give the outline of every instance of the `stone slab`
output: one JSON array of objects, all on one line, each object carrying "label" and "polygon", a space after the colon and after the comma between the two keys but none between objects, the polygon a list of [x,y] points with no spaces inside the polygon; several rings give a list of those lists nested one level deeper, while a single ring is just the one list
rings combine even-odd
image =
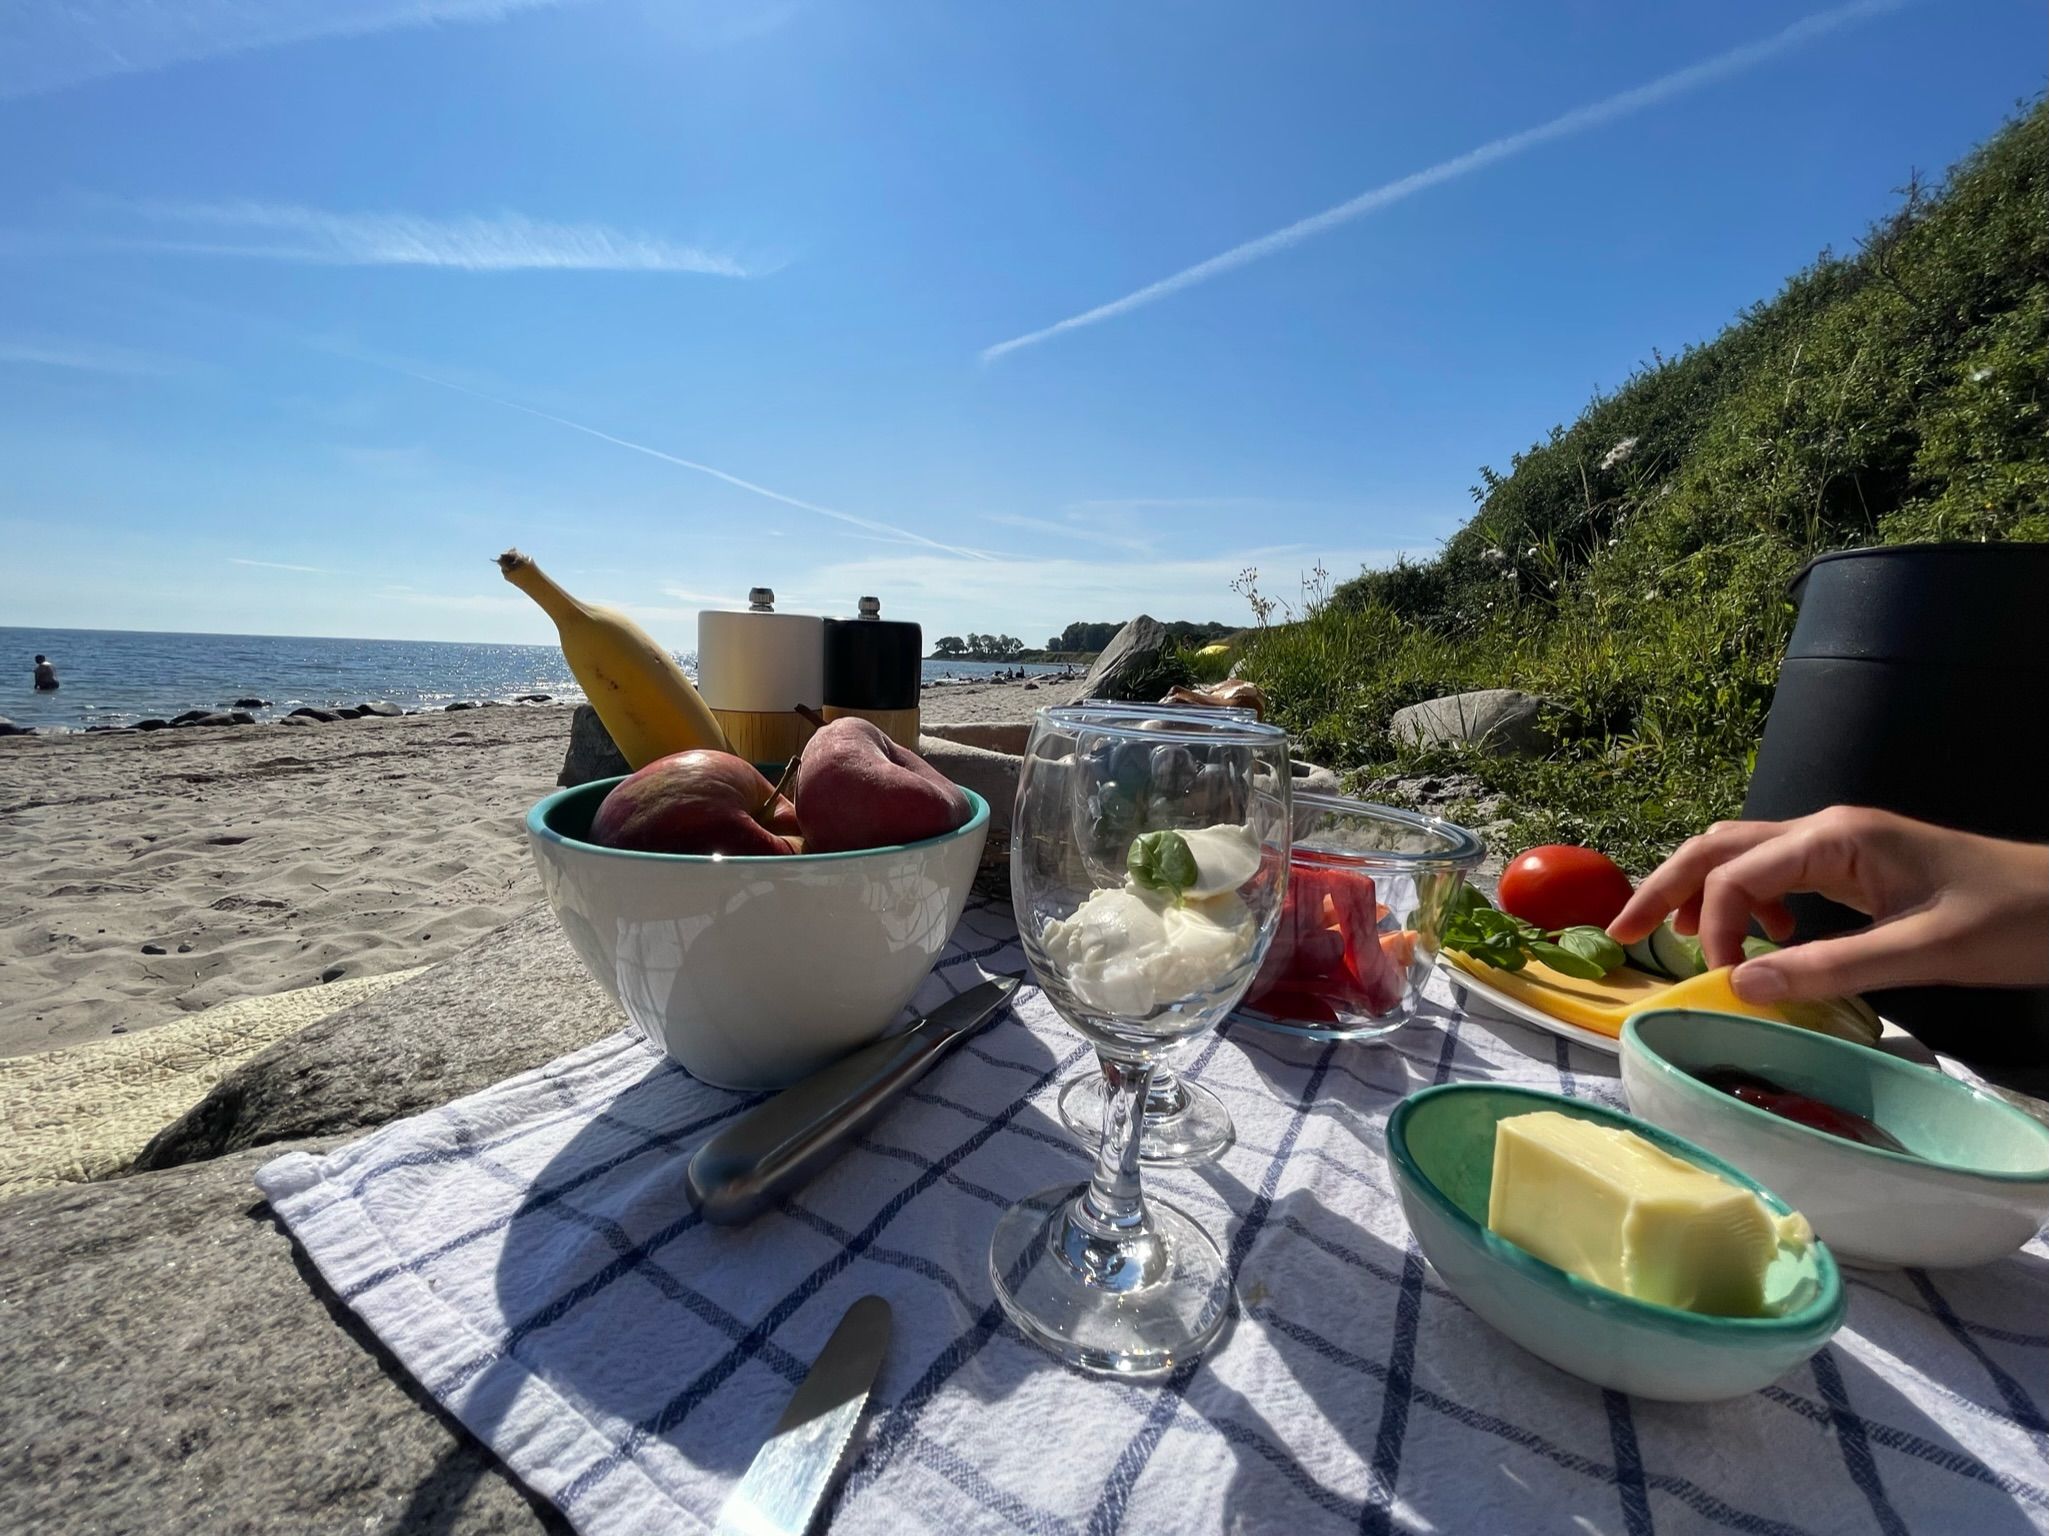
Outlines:
[{"label": "stone slab", "polygon": [[63,1186],[0,1204],[0,1530],[52,1536],[93,1533],[238,1533],[243,1536],[300,1536],[309,1532],[434,1532],[457,1536],[517,1536],[570,1530],[557,1514],[533,1501],[481,1445],[438,1409],[330,1293],[270,1216],[250,1176],[276,1149],[265,1147],[197,1165],[100,1184]]},{"label": "stone slab", "polygon": [[553,1059],[622,1026],[624,1017],[578,962],[549,909],[539,906],[459,955],[402,985],[325,1018],[237,1068],[149,1143],[135,1164],[138,1169],[169,1168],[249,1147],[312,1136],[350,1135],[441,1104]]}]

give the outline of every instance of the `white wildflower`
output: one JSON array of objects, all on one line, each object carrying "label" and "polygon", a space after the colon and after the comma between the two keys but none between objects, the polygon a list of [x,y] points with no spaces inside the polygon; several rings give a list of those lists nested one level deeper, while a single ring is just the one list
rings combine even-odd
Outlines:
[{"label": "white wildflower", "polygon": [[1610,470],[1627,461],[1640,440],[1637,436],[1630,436],[1621,440],[1612,447],[1599,463],[1602,470]]},{"label": "white wildflower", "polygon": [[1989,381],[1993,376],[1994,370],[1989,367],[1981,367],[1972,371],[1970,378],[1973,383],[1983,383]]},{"label": "white wildflower", "polygon": [[1539,547],[1535,546],[1531,546],[1526,552],[1527,557],[1532,558],[1538,557],[1540,553]]}]

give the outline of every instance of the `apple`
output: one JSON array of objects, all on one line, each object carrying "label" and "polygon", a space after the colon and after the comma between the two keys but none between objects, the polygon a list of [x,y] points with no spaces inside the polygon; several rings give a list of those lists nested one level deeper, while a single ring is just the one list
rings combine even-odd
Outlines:
[{"label": "apple", "polygon": [[796,775],[796,814],[808,852],[841,852],[915,842],[950,832],[970,819],[971,805],[965,793],[918,755],[894,742],[869,720],[849,716],[824,725],[806,743]]},{"label": "apple", "polygon": [[591,826],[590,840],[605,847],[643,852],[740,856],[790,855],[799,851],[792,840],[799,832],[794,807],[753,765],[735,755],[710,749],[694,749],[654,760],[618,783],[601,802]]}]

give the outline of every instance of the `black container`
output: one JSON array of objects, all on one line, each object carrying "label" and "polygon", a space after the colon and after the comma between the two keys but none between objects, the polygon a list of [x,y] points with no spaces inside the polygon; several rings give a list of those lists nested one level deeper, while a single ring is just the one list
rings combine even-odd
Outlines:
[{"label": "black container", "polygon": [[[1848,551],[1822,556],[1803,569],[1789,587],[1799,612],[1747,794],[1745,817],[1782,820],[1841,804],[1878,807],[1946,826],[2013,839],[2049,842],[2049,544],[1925,544]],[[2049,1085],[2049,991],[1926,987],[1874,994],[1873,1005],[1928,1044],[2021,1087]],[[1791,901],[1801,940],[1863,927],[1865,916],[1817,897]]]},{"label": "black container", "polygon": [[859,602],[859,619],[825,619],[824,701],[828,709],[883,711],[913,709],[919,705],[923,649],[921,627],[915,623],[880,619],[878,601],[866,596]]}]

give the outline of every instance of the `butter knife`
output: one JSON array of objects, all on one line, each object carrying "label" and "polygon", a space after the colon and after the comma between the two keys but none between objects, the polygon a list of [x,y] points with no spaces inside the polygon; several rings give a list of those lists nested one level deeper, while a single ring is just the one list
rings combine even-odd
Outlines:
[{"label": "butter knife", "polygon": [[714,1536],[803,1536],[830,1484],[859,1419],[891,1334],[891,1311],[885,1299],[870,1294],[855,1302],[843,1317],[721,1511]]},{"label": "butter knife", "polygon": [[846,1139],[883,1113],[898,1094],[930,1069],[944,1053],[1002,1011],[1020,984],[1017,978],[999,977],[979,984],[942,1005],[906,1031],[865,1047],[817,1072],[739,1118],[705,1142],[689,1161],[686,1182],[689,1196],[707,1220],[717,1224],[742,1224],[823,1169]]}]

